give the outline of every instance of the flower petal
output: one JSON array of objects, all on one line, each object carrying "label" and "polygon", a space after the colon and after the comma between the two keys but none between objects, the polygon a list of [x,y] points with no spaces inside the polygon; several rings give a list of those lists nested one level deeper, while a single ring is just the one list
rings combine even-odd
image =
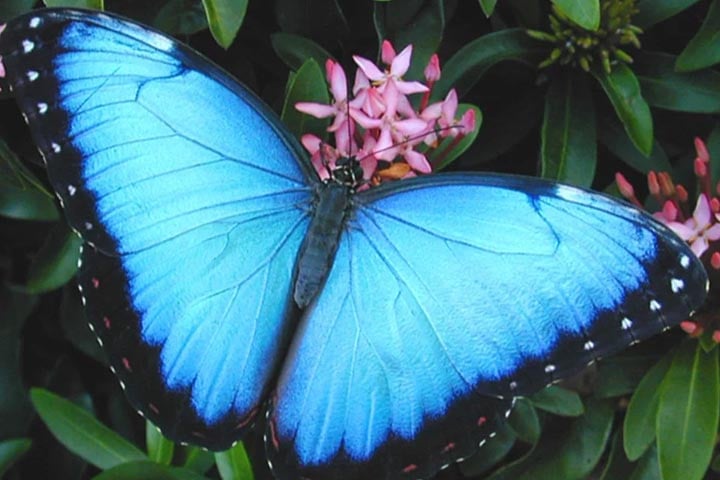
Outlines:
[{"label": "flower petal", "polygon": [[405,74],[409,68],[410,63],[412,54],[412,44],[410,44],[402,50],[392,61],[390,68],[390,74],[393,76],[398,78]]},{"label": "flower petal", "polygon": [[699,258],[707,249],[709,245],[705,238],[701,236],[696,239],[691,245],[691,249],[695,255]]},{"label": "flower petal", "polygon": [[301,138],[301,142],[304,147],[312,154],[313,154],[319,150],[322,143],[321,139],[315,135],[311,134],[304,134]]},{"label": "flower petal", "polygon": [[428,126],[427,122],[421,119],[407,119],[393,122],[394,128],[407,137],[413,137],[427,130]]},{"label": "flower petal", "polygon": [[332,116],[336,114],[337,110],[334,106],[312,102],[299,102],[295,104],[295,108],[299,111],[308,114],[317,118],[326,118]]},{"label": "flower petal", "polygon": [[347,98],[347,79],[344,70],[340,64],[334,63],[334,64],[330,72],[330,76],[329,80],[331,92],[336,102],[344,102]]},{"label": "flower petal", "polygon": [[426,174],[431,172],[432,170],[431,166],[424,155],[416,151],[412,150],[408,150],[404,153],[404,157],[407,162],[415,171]]},{"label": "flower petal", "polygon": [[706,194],[700,194],[697,201],[695,209],[693,213],[693,218],[695,219],[697,231],[703,229],[710,224],[711,216],[711,212],[708,200]]},{"label": "flower petal", "polygon": [[381,51],[381,59],[386,65],[390,65],[393,61],[396,56],[396,53],[394,48],[389,40],[384,40],[382,44]]},{"label": "flower petal", "polygon": [[682,223],[672,221],[670,222],[666,222],[666,225],[670,228],[682,239],[686,241],[692,238],[695,234],[695,230],[689,227]]},{"label": "flower petal", "polygon": [[353,56],[353,59],[355,62],[367,77],[369,79],[373,81],[380,81],[385,78],[385,74],[381,71],[378,68],[374,63],[369,60],[359,56]]},{"label": "flower petal", "polygon": [[715,241],[720,239],[720,224],[715,223],[713,226],[706,230],[705,235],[704,235],[708,240]]},{"label": "flower petal", "polygon": [[397,80],[396,83],[397,90],[406,95],[425,92],[429,91],[429,88],[425,85],[419,82],[415,81],[410,82]]}]

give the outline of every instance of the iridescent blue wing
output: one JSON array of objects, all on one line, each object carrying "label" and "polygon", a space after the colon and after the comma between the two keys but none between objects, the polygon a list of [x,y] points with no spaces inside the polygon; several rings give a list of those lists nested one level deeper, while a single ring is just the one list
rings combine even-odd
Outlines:
[{"label": "iridescent blue wing", "polygon": [[302,322],[283,367],[270,418],[268,448],[275,471],[284,479],[300,475],[312,478],[428,478],[444,466],[473,452],[488,433],[486,420],[508,408],[510,402],[497,399],[529,394],[553,381],[578,371],[590,362],[679,323],[704,300],[708,280],[700,262],[676,235],[647,215],[602,195],[532,179],[474,175],[440,175],[401,182],[359,194],[325,286]]},{"label": "iridescent blue wing", "polygon": [[204,58],[161,34],[106,14],[67,10],[43,10],[12,20],[0,37],[0,48],[9,83],[28,122],[69,221],[87,243],[82,256],[80,283],[90,320],[134,406],[157,424],[168,437],[217,449],[227,448],[256,414],[285,349],[295,257],[307,227],[312,190],[295,144],[281,131],[277,120],[253,95]]}]

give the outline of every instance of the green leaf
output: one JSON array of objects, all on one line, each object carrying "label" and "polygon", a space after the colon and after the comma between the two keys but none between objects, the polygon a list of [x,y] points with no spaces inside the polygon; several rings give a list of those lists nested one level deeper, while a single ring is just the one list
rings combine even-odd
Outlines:
[{"label": "green leaf", "polygon": [[62,223],[52,229],[46,242],[37,254],[30,266],[26,288],[29,293],[41,293],[54,290],[66,284],[77,273],[80,246],[82,245],[82,239]]},{"label": "green leaf", "polygon": [[30,11],[37,0],[3,0],[0,4],[0,22],[4,23],[15,17],[27,12]]},{"label": "green leaf", "polygon": [[480,79],[487,70],[498,63],[505,60],[512,60],[521,62],[534,66],[538,64],[547,53],[547,46],[529,37],[524,29],[504,29],[497,32],[485,35],[467,44],[451,57],[443,67],[442,76],[433,89],[433,98],[437,99],[444,98],[451,88],[455,88],[460,97],[466,94]]},{"label": "green leaf", "polygon": [[6,178],[9,184],[17,188],[24,189],[29,187],[33,187],[42,193],[50,199],[54,198],[53,194],[45,188],[44,184],[30,171],[8,146],[4,140],[0,139],[0,158],[3,160],[0,163],[0,175]]},{"label": "green leaf", "polygon": [[313,133],[323,139],[326,135],[327,119],[319,119],[299,111],[294,106],[299,102],[312,102],[326,104],[330,102],[328,89],[323,70],[313,58],[309,58],[295,74],[290,77],[281,116],[282,121],[290,132],[297,138],[304,134]]},{"label": "green leaf", "polygon": [[658,480],[662,478],[660,471],[656,444],[653,444],[641,458],[637,463],[632,473],[628,478],[628,480]]},{"label": "green leaf", "polygon": [[147,460],[146,456],[132,444],[99,422],[88,412],[69,401],[46,390],[35,388],[31,390],[31,400],[42,420],[55,437],[69,450],[100,469],[108,469],[124,463],[134,461]]},{"label": "green leaf", "polygon": [[648,371],[639,384],[629,403],[623,425],[624,435],[623,439],[625,452],[628,458],[633,461],[637,460],[646,452],[655,439],[655,430],[660,398],[660,386],[670,366],[672,355],[667,354],[654,366]]},{"label": "green leaf", "polygon": [[508,151],[519,143],[533,131],[540,121],[544,103],[542,98],[534,89],[526,92],[521,92],[502,106],[497,106],[493,109],[483,111],[483,124],[476,140],[464,156],[462,160],[463,166],[473,167],[494,159]]},{"label": "green leaf", "polygon": [[718,348],[706,353],[695,341],[686,341],[680,347],[674,357],[663,382],[657,420],[657,438],[660,466],[663,480],[698,480],[702,479],[710,463],[718,427],[718,421],[720,414],[720,392],[718,374]]},{"label": "green leaf", "polygon": [[638,77],[644,97],[650,106],[682,112],[699,113],[715,113],[720,112],[720,73],[709,69],[690,73],[676,72],[674,68],[676,57],[671,55],[655,52],[640,52],[634,55],[635,61],[634,70]]},{"label": "green leaf", "polygon": [[571,20],[578,25],[587,30],[595,31],[599,28],[600,22],[600,0],[552,0],[556,7]]},{"label": "green leaf", "polygon": [[613,437],[609,456],[599,480],[607,480],[626,479],[633,472],[633,465],[626,457],[623,450],[623,441],[621,432],[617,431]]},{"label": "green leaf", "polygon": [[577,393],[554,385],[552,385],[534,394],[531,398],[532,404],[537,408],[557,415],[573,417],[582,415],[584,411],[582,401]]},{"label": "green leaf", "polygon": [[104,10],[104,0],[44,0],[45,6],[50,7],[82,8],[100,10]]},{"label": "green leaf", "polygon": [[515,436],[512,430],[508,427],[506,423],[502,422],[499,427],[494,437],[487,439],[480,450],[459,464],[459,468],[464,477],[475,477],[483,474],[491,469],[509,453],[515,443]]},{"label": "green leaf", "polygon": [[238,442],[235,446],[225,451],[215,453],[216,464],[222,480],[253,480],[254,477],[251,465],[244,446],[243,442]]},{"label": "green leaf", "polygon": [[167,33],[174,35],[191,35],[208,28],[208,21],[202,3],[193,1],[183,0],[170,0],[163,5],[154,18],[153,25]]},{"label": "green leaf", "polygon": [[88,325],[88,321],[85,315],[85,310],[81,302],[81,297],[76,285],[68,283],[64,289],[59,313],[61,327],[66,338],[79,350],[99,363],[107,366],[107,355],[97,341],[97,337],[90,329]]},{"label": "green leaf", "polygon": [[590,187],[594,178],[597,160],[595,117],[591,92],[586,75],[569,71],[553,80],[547,93],[541,137],[541,177],[585,187]]},{"label": "green leaf", "polygon": [[26,438],[22,438],[20,439],[11,439],[0,442],[0,478],[3,478],[4,475],[23,454],[29,450],[32,444],[31,440]]},{"label": "green leaf", "polygon": [[173,457],[174,449],[175,444],[162,435],[161,431],[153,424],[150,421],[146,420],[146,440],[148,455],[151,460],[157,463],[165,465],[170,465]]},{"label": "green leaf", "polygon": [[178,467],[172,467],[145,460],[147,461],[132,461],[118,465],[109,469],[94,477],[93,480],[208,480],[204,476],[186,468]]},{"label": "green leaf", "polygon": [[597,364],[597,376],[595,380],[593,393],[596,398],[611,398],[631,394],[636,388],[649,369],[657,363],[657,356],[629,354],[625,354],[617,355],[604,359]]},{"label": "green leaf", "polygon": [[321,46],[315,42],[305,37],[289,33],[279,32],[271,35],[271,43],[276,53],[292,71],[296,71],[300,69],[308,59],[314,59],[319,65],[324,66],[326,61],[334,57]]},{"label": "green leaf", "polygon": [[677,14],[701,0],[638,0],[637,5],[638,12],[633,18],[634,24],[646,29],[656,24]]},{"label": "green leaf", "polygon": [[651,154],[653,146],[653,123],[649,107],[641,94],[639,82],[628,66],[623,63],[616,64],[610,74],[602,70],[593,70],[594,75],[600,83],[611,102],[627,133],[640,152],[647,156]]},{"label": "green leaf", "polygon": [[567,434],[561,435],[549,433],[542,438],[530,453],[518,461],[507,465],[488,477],[488,480],[517,480],[521,479],[544,480],[584,480],[596,466],[604,451],[611,432],[614,415],[613,402],[605,400],[590,399],[584,414],[573,421]]},{"label": "green leaf", "polygon": [[211,32],[217,43],[225,49],[229,48],[236,36],[243,22],[246,12],[249,0],[202,0]]},{"label": "green leaf", "polygon": [[413,47],[412,63],[404,78],[413,79],[420,79],[425,68],[432,54],[438,50],[442,38],[445,25],[445,9],[443,0],[429,0],[422,2],[405,1],[401,2],[374,2],[373,16],[379,40],[391,39],[397,53],[411,43]]},{"label": "green leaf", "polygon": [[699,70],[713,65],[720,62],[720,0],[714,0],[710,7],[706,17],[697,34],[693,37],[677,59],[675,67],[679,71],[683,72]]},{"label": "green leaf", "polygon": [[497,2],[497,0],[479,0],[479,3],[482,10],[486,17],[490,17],[493,13],[495,9]]},{"label": "green leaf", "polygon": [[24,220],[55,221],[59,218],[58,212],[53,200],[52,194],[46,190],[42,184],[28,168],[21,162],[4,141],[0,139],[0,214],[12,218]]},{"label": "green leaf", "polygon": [[7,437],[22,436],[27,434],[28,427],[34,414],[32,407],[28,399],[22,376],[22,371],[20,359],[21,349],[21,334],[25,321],[32,312],[36,304],[36,297],[9,290],[3,286],[0,290],[0,417],[0,424],[2,428],[2,435]]},{"label": "green leaf", "polygon": [[206,472],[215,465],[215,458],[213,453],[198,447],[187,447],[187,457],[184,464],[184,467],[199,473],[204,473]]},{"label": "green leaf", "polygon": [[666,154],[660,144],[656,141],[653,142],[653,148],[650,156],[647,156],[640,152],[630,139],[617,119],[606,115],[602,115],[598,124],[598,140],[615,155],[632,168],[644,174],[652,170],[659,171],[672,171],[672,167]]},{"label": "green leaf", "polygon": [[458,105],[457,116],[459,119],[467,110],[472,109],[475,113],[475,129],[471,132],[463,137],[460,141],[456,143],[454,137],[446,137],[441,141],[436,149],[431,151],[428,155],[428,160],[433,166],[433,170],[438,171],[447,167],[465,152],[473,143],[477,137],[482,123],[482,113],[479,108],[473,105],[463,103]]},{"label": "green leaf", "polygon": [[541,434],[541,426],[539,417],[535,408],[530,400],[526,398],[519,398],[515,400],[515,405],[508,419],[508,424],[515,433],[517,438],[532,445],[535,445]]}]

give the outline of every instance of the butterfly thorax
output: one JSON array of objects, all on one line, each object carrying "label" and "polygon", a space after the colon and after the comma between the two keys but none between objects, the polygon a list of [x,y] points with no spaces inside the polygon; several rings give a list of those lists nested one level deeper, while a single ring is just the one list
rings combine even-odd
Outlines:
[{"label": "butterfly thorax", "polygon": [[296,264],[296,277],[294,293],[294,300],[302,308],[306,307],[315,297],[324,283],[335,256],[341,232],[345,222],[347,208],[349,204],[351,187],[332,181],[323,184],[319,187],[313,216],[299,254],[298,260]]}]

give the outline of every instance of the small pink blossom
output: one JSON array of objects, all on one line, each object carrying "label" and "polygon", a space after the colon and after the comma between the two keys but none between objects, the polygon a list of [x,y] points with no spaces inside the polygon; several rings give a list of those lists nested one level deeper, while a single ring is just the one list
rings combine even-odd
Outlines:
[{"label": "small pink blossom", "polygon": [[710,242],[720,239],[720,225],[712,214],[707,196],[702,193],[699,197],[692,217],[682,223],[673,221],[667,223],[670,228],[684,240],[688,242],[696,256],[700,257],[708,248]]}]

